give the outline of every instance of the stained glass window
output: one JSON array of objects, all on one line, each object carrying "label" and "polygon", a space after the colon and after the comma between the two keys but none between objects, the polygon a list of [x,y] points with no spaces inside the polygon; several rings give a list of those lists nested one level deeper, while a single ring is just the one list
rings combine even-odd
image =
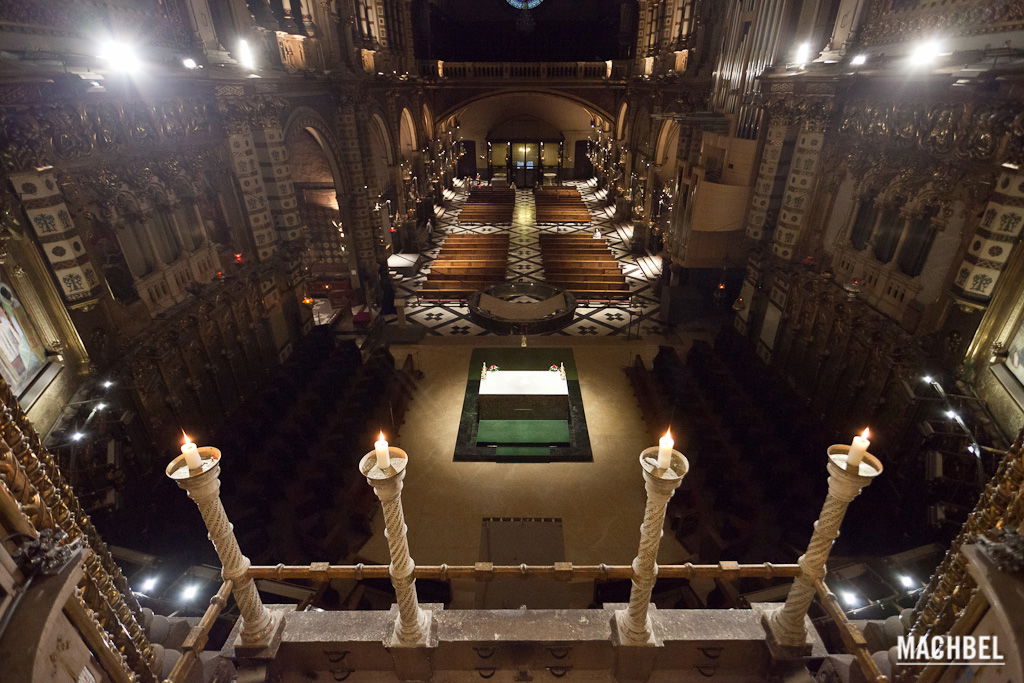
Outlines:
[{"label": "stained glass window", "polygon": [[509,4],[518,9],[532,9],[538,6],[544,0],[506,0]]}]

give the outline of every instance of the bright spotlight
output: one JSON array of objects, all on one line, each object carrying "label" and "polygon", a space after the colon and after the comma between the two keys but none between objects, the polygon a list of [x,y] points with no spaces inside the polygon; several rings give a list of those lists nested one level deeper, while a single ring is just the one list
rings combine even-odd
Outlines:
[{"label": "bright spotlight", "polygon": [[840,591],[840,597],[845,604],[849,607],[856,607],[861,604],[861,600],[857,595],[850,591],[842,590],[844,591]]},{"label": "bright spotlight", "polygon": [[143,593],[147,593],[151,592],[157,584],[157,577],[149,577],[142,582],[140,587]]},{"label": "bright spotlight", "polygon": [[106,62],[112,70],[128,73],[138,72],[142,65],[134,46],[128,43],[121,41],[110,40],[102,44],[98,56]]},{"label": "bright spotlight", "polygon": [[922,381],[928,384],[930,384],[933,382],[933,378],[929,375],[926,375],[922,377]]},{"label": "bright spotlight", "polygon": [[71,434],[71,439],[76,442],[80,441],[81,440],[85,437],[85,434],[77,431]]},{"label": "bright spotlight", "polygon": [[252,71],[256,68],[256,63],[255,56],[247,40],[241,39],[238,44],[238,59],[241,66]]},{"label": "bright spotlight", "polygon": [[193,584],[186,587],[182,590],[181,597],[182,601],[187,601],[191,600],[197,596],[199,588],[197,584]]},{"label": "bright spotlight", "polygon": [[101,411],[105,410],[106,406],[107,407],[106,403],[102,402],[100,402],[95,405],[96,410]]},{"label": "bright spotlight", "polygon": [[810,61],[811,53],[811,45],[807,42],[803,42],[797,48],[795,54],[795,63],[802,65]]},{"label": "bright spotlight", "polygon": [[933,39],[919,43],[912,48],[909,58],[911,66],[917,66],[926,65],[932,62],[942,54],[942,45],[936,40]]},{"label": "bright spotlight", "polygon": [[849,61],[852,66],[861,66],[865,64],[867,60],[867,54],[858,54]]},{"label": "bright spotlight", "polygon": [[909,589],[914,587],[915,583],[914,579],[912,577],[905,575],[899,575],[898,579],[903,587]]},{"label": "bright spotlight", "polygon": [[956,411],[952,410],[946,410],[945,413],[946,417],[950,419],[954,419],[958,417],[958,415]]},{"label": "bright spotlight", "polygon": [[182,60],[182,64],[186,69],[193,70],[198,68],[198,64],[192,57],[187,57]]},{"label": "bright spotlight", "polygon": [[110,380],[105,380],[102,384],[103,388],[108,389],[113,386],[114,383]]}]

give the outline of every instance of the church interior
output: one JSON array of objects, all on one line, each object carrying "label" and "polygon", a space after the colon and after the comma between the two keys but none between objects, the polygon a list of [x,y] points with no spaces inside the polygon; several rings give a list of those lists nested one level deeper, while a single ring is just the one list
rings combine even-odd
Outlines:
[{"label": "church interior", "polygon": [[706,680],[838,683],[1024,681],[1024,27],[1024,3],[996,0],[39,0],[0,3],[0,681],[137,683],[479,681],[677,682]]}]

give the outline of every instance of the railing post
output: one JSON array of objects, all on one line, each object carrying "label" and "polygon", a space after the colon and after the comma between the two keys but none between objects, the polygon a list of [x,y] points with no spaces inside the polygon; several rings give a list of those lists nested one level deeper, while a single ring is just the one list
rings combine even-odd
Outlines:
[{"label": "railing post", "polygon": [[764,614],[763,621],[773,653],[780,658],[805,656],[811,652],[811,644],[808,640],[805,622],[809,607],[816,593],[816,581],[822,579],[826,572],[826,563],[849,504],[883,469],[881,463],[868,452],[859,465],[851,469],[847,469],[847,456],[851,446],[838,444],[828,448],[828,492],[805,553],[798,560],[802,574],[795,578],[783,607]]},{"label": "railing post", "polygon": [[662,469],[657,466],[658,446],[643,450],[638,459],[642,468],[647,496],[643,522],[640,528],[640,539],[638,553],[632,563],[633,575],[628,609],[615,611],[615,619],[620,645],[656,645],[656,640],[652,632],[649,610],[649,603],[658,572],[657,555],[661,540],[668,502],[688,472],[689,465],[685,455],[672,449],[670,467]]},{"label": "railing post", "polygon": [[222,578],[232,582],[232,591],[240,612],[242,622],[238,641],[235,646],[235,651],[246,656],[272,657],[279,643],[284,621],[283,616],[273,614],[261,601],[255,583],[247,574],[251,561],[242,553],[219,496],[220,450],[212,447],[200,447],[195,450],[202,460],[197,468],[188,467],[185,455],[179,455],[167,465],[166,473],[196,503],[222,565]]},{"label": "railing post", "polygon": [[362,458],[359,464],[360,472],[372,487],[382,506],[385,525],[385,534],[388,544],[391,562],[389,569],[392,584],[395,590],[399,614],[394,625],[392,641],[388,643],[388,647],[428,647],[432,622],[432,613],[419,607],[415,587],[415,564],[410,555],[401,497],[408,456],[404,450],[389,446],[390,464],[382,470],[378,465],[375,452],[371,451]]}]

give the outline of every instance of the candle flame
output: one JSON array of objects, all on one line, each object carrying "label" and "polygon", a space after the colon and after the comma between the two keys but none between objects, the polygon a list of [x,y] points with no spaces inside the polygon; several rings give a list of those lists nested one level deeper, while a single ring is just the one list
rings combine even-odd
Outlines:
[{"label": "candle flame", "polygon": [[865,427],[865,428],[861,434],[861,437],[865,439],[869,439],[870,437],[870,431],[868,427]]},{"label": "candle flame", "polygon": [[382,431],[380,431],[378,440],[380,441],[384,441],[385,439]]},{"label": "candle flame", "polygon": [[192,441],[188,434],[182,429],[183,439],[183,445],[187,445],[192,443]]}]

